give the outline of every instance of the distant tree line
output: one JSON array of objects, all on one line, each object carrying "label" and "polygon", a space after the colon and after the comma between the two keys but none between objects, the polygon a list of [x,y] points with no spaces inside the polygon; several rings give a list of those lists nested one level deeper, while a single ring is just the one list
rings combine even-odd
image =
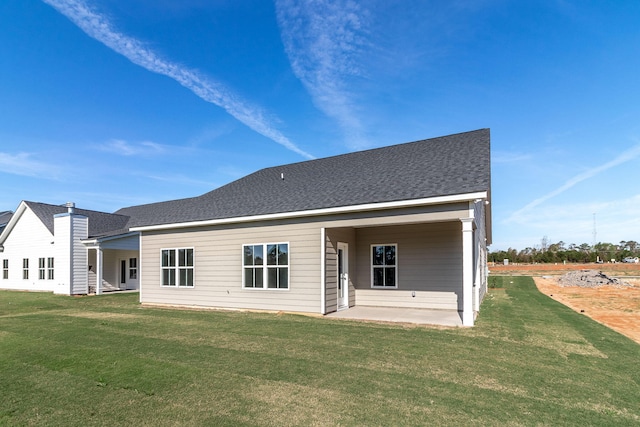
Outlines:
[{"label": "distant tree line", "polygon": [[618,244],[606,243],[598,243],[593,246],[585,243],[579,245],[571,244],[567,245],[562,241],[555,243],[549,244],[545,236],[541,241],[541,245],[537,247],[528,247],[519,251],[510,247],[508,250],[493,251],[489,253],[489,262],[502,263],[504,259],[508,259],[512,263],[556,263],[560,262],[587,263],[599,261],[608,262],[612,260],[620,261],[626,257],[640,257],[640,244],[635,241],[622,241]]}]

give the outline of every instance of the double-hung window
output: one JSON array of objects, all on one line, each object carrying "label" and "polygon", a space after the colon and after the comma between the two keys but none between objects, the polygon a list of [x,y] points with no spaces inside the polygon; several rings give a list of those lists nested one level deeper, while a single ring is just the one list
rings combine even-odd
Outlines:
[{"label": "double-hung window", "polygon": [[38,266],[39,276],[38,275],[39,280],[45,280],[46,275],[45,274],[45,258],[39,258],[38,262]]},{"label": "double-hung window", "polygon": [[29,260],[28,258],[24,258],[23,261],[23,278],[24,280],[28,280],[29,278]]},{"label": "double-hung window", "polygon": [[9,260],[7,259],[3,259],[2,264],[2,275],[3,279],[8,279],[9,269]]},{"label": "double-hung window", "polygon": [[129,261],[129,279],[137,279],[137,258],[130,258]]},{"label": "double-hung window", "polygon": [[53,280],[54,278],[54,259],[53,257],[49,257],[48,259],[47,257],[47,279],[49,280]]},{"label": "double-hung window", "polygon": [[161,252],[161,267],[162,271],[161,282],[161,286],[194,287],[194,248],[180,248],[178,249],[163,249]]},{"label": "double-hung window", "polygon": [[380,244],[380,245],[371,245],[372,266],[371,264],[372,287],[381,288],[397,288],[397,276],[398,272],[397,265],[397,244]]},{"label": "double-hung window", "polygon": [[289,289],[289,243],[268,243],[262,244],[243,245],[243,288],[270,289]]}]

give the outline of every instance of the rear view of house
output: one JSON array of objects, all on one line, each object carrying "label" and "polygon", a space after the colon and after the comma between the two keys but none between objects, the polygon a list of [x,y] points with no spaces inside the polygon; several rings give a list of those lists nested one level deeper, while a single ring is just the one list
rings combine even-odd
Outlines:
[{"label": "rear view of house", "polygon": [[0,233],[0,288],[50,291],[71,295],[118,289],[140,289],[141,303],[236,309],[270,310],[326,314],[356,306],[439,309],[458,312],[463,325],[472,325],[487,287],[486,250],[491,241],[490,130],[481,130],[263,169],[198,197],[123,208],[113,214],[79,209],[72,204],[56,205],[22,201],[15,213],[3,212]]},{"label": "rear view of house", "polygon": [[453,310],[459,312],[463,325],[472,325],[487,287],[486,250],[491,240],[490,179],[490,134],[488,128],[470,132],[264,169],[198,197],[120,209],[116,214],[131,217],[131,231],[140,233],[140,286],[142,303],[224,308],[278,310],[324,314],[358,305]]}]

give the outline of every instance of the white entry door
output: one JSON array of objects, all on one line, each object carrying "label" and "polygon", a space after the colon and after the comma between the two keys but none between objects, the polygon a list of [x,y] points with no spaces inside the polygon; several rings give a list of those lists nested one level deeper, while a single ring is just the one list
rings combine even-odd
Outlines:
[{"label": "white entry door", "polygon": [[348,244],[340,242],[338,244],[337,256],[338,268],[338,276],[337,280],[338,286],[337,293],[338,291],[338,309],[348,308],[349,304],[348,298],[349,292],[349,280],[348,257]]}]

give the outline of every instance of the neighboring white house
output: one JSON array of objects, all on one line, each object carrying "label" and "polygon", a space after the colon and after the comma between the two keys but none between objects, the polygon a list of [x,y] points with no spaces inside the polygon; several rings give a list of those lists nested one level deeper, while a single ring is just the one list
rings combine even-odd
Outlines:
[{"label": "neighboring white house", "polygon": [[198,197],[124,208],[112,214],[23,201],[0,234],[0,258],[3,264],[0,288],[46,290],[67,294],[83,294],[104,289],[140,289],[141,303],[240,309],[262,309],[325,314],[359,305],[364,306],[441,309],[458,312],[464,326],[472,326],[487,288],[487,245],[491,243],[491,209],[490,130],[480,130],[263,169]]},{"label": "neighboring white house", "polygon": [[129,218],[114,214],[78,209],[71,202],[61,206],[27,201],[23,201],[0,232],[0,259],[2,270],[0,274],[0,288],[37,291],[50,291],[61,294],[73,295],[108,290],[138,289],[138,234],[129,232],[126,227]]}]

